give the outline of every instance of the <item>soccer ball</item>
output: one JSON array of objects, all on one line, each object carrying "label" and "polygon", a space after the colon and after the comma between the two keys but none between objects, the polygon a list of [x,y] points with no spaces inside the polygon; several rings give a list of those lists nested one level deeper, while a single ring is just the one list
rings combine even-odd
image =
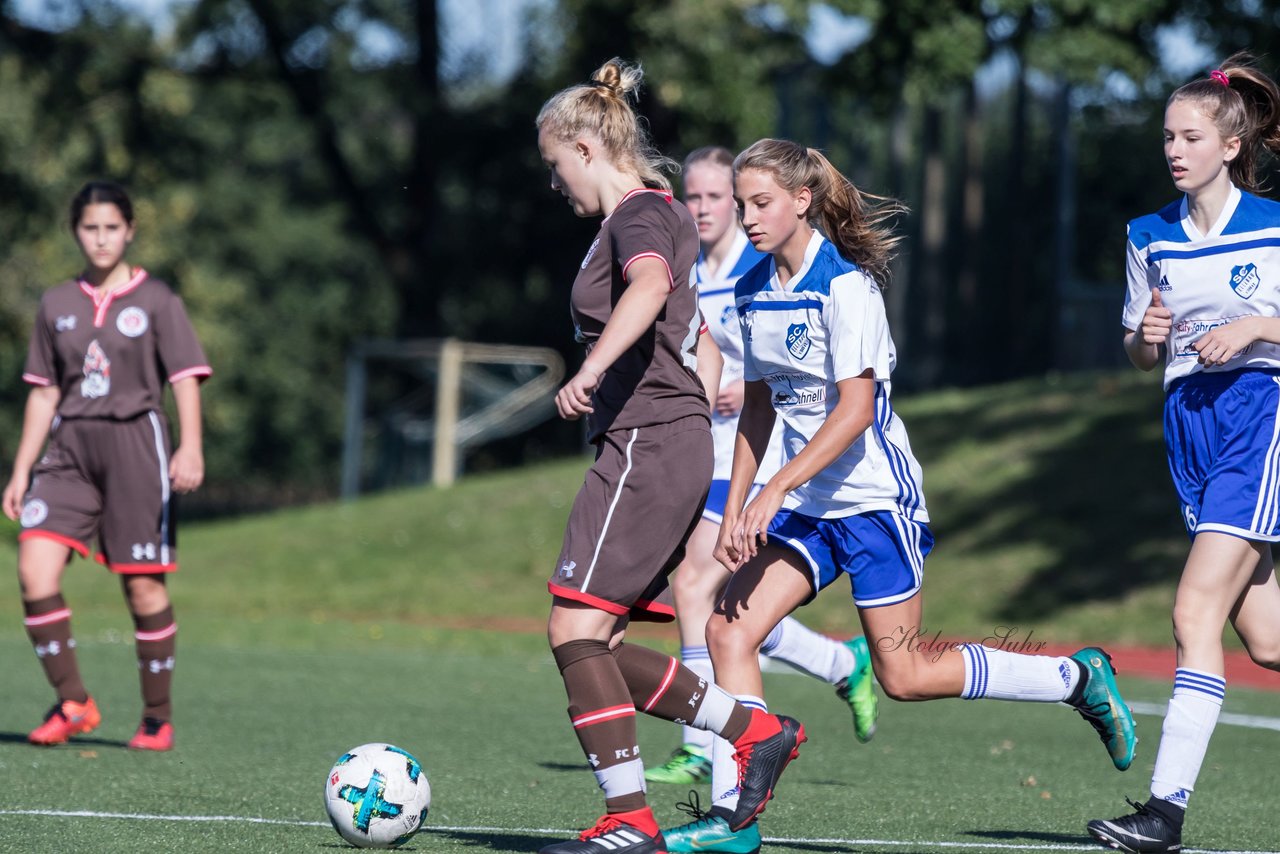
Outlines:
[{"label": "soccer ball", "polygon": [[405,750],[385,743],[370,743],[353,748],[341,756],[330,771],[325,781],[325,806],[332,825],[342,838],[354,846],[368,848],[388,848],[403,844],[419,830],[428,813],[431,796],[429,781],[418,760]]}]

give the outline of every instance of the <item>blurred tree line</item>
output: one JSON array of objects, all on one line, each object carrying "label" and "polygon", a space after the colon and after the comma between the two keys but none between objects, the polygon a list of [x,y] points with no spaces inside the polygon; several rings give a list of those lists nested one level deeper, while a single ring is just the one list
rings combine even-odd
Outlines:
[{"label": "blurred tree line", "polygon": [[[358,339],[440,337],[556,347],[576,366],[567,313],[568,284],[597,223],[575,220],[548,185],[534,145],[533,118],[545,98],[615,55],[643,62],[648,75],[641,105],[660,149],[678,158],[701,144],[741,147],[762,136],[783,135],[821,148],[863,188],[900,197],[914,212],[899,225],[908,237],[889,296],[904,386],[966,384],[1118,362],[1124,222],[1173,198],[1160,151],[1160,117],[1168,91],[1242,46],[1268,55],[1280,34],[1280,13],[1252,0],[774,0],[490,0],[446,6],[433,0],[189,0],[171,5],[172,27],[158,27],[110,0],[56,0],[34,19],[11,0],[0,8],[0,436],[5,470],[16,446],[25,391],[19,377],[34,308],[42,290],[80,269],[65,219],[66,203],[83,180],[100,175],[123,181],[135,195],[141,231],[132,260],[172,283],[186,302],[216,370],[206,388],[208,485],[199,498],[206,510],[240,509],[331,494],[337,488],[345,355]],[[471,463],[509,462],[575,448],[581,435],[573,425],[550,424]],[[482,39],[460,46],[441,9],[520,27],[516,51]]]}]

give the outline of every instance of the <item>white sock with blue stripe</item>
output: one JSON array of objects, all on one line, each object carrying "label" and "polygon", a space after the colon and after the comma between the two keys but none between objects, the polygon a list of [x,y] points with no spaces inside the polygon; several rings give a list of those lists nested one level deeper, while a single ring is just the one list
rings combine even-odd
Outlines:
[{"label": "white sock with blue stripe", "polygon": [[[714,683],[713,665],[706,646],[681,646],[680,657],[682,664],[708,683]],[[703,751],[706,756],[710,756],[714,734],[709,731],[697,728],[687,724],[682,727],[682,744],[695,746]]]},{"label": "white sock with blue stripe", "polygon": [[[717,736],[713,742],[711,786],[712,807],[719,807],[732,812],[736,809],[739,796],[737,764],[733,757],[734,750],[733,745],[724,739]],[[736,695],[735,699],[748,708],[767,711],[767,706],[762,698],[750,695]]]},{"label": "white sock with blue stripe", "polygon": [[778,623],[761,646],[761,652],[770,658],[781,661],[802,672],[833,685],[848,676],[854,668],[855,658],[852,651],[843,644],[812,630],[792,617],[787,617]]},{"label": "white sock with blue stripe", "polygon": [[993,650],[979,644],[965,644],[960,647],[965,662],[965,682],[961,698],[966,699],[997,699],[1038,702],[1060,702],[1066,700],[1080,680],[1082,671],[1078,663],[1067,657],[1020,654],[1002,650]]},{"label": "white sock with blue stripe", "polygon": [[1225,679],[1222,675],[1186,668],[1176,668],[1173,694],[1166,711],[1151,787],[1153,797],[1184,808],[1193,789],[1225,696]]}]

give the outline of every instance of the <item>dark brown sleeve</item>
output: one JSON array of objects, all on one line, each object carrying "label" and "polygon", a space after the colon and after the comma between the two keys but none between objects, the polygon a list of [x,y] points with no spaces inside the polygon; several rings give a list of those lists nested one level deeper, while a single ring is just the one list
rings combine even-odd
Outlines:
[{"label": "dark brown sleeve", "polygon": [[157,337],[157,351],[168,382],[172,384],[182,379],[194,376],[202,381],[213,373],[180,298],[170,292],[155,313],[155,333]]},{"label": "dark brown sleeve", "polygon": [[669,279],[673,288],[675,280],[673,273],[675,262],[675,230],[680,220],[670,211],[668,202],[656,195],[632,200],[617,211],[609,225],[613,256],[626,278],[629,265],[640,258],[655,257],[661,260],[666,266]]},{"label": "dark brown sleeve", "polygon": [[53,342],[53,334],[49,326],[44,300],[42,299],[35,319],[22,379],[31,385],[40,386],[58,385],[56,358]]}]

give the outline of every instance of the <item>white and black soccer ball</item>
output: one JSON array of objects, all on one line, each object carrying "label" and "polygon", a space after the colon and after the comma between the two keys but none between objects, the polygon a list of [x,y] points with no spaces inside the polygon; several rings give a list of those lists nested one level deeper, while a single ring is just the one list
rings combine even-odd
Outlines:
[{"label": "white and black soccer ball", "polygon": [[422,766],[414,756],[399,747],[383,743],[370,743],[353,748],[338,758],[325,781],[325,807],[334,829],[348,842],[357,847],[372,848],[389,848],[404,844],[420,829],[428,813],[431,797],[430,785]]}]

